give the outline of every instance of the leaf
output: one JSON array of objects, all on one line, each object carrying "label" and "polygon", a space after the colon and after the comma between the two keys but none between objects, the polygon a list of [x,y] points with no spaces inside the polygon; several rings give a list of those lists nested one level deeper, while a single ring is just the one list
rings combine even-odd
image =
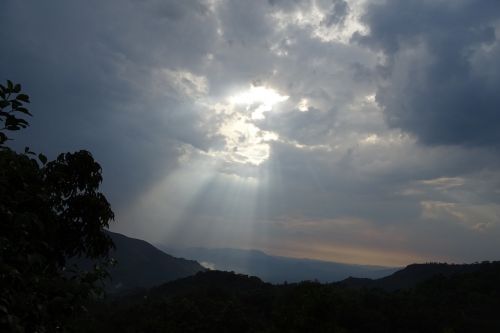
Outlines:
[{"label": "leaf", "polygon": [[17,100],[11,100],[10,102],[12,106],[13,109],[15,109],[22,106],[22,103]]},{"label": "leaf", "polygon": [[13,81],[7,80],[7,86],[9,90],[12,90],[14,86],[12,82]]},{"label": "leaf", "polygon": [[47,162],[47,157],[44,155],[40,153],[38,156],[39,159],[42,163],[44,166]]},{"label": "leaf", "polygon": [[31,102],[29,100],[29,96],[25,94],[18,94],[16,98],[16,99],[27,103]]},{"label": "leaf", "polygon": [[15,110],[21,112],[28,115],[32,116],[32,115],[26,108],[22,107],[19,107]]},{"label": "leaf", "polygon": [[18,121],[19,120],[15,117],[11,115],[8,115],[5,121],[5,126],[7,127],[13,125],[17,125]]},{"label": "leaf", "polygon": [[13,126],[20,126],[24,128],[28,126],[28,122],[23,119],[18,118],[9,115],[6,119],[5,121],[5,125],[6,127]]},{"label": "leaf", "polygon": [[24,150],[25,153],[28,153],[29,151],[29,147],[26,146]]},{"label": "leaf", "polygon": [[17,119],[18,124],[21,126],[27,126],[29,125],[27,121],[23,119],[19,119],[21,118]]},{"label": "leaf", "polygon": [[21,86],[20,84],[16,84],[13,89],[14,93],[19,93],[21,90]]}]

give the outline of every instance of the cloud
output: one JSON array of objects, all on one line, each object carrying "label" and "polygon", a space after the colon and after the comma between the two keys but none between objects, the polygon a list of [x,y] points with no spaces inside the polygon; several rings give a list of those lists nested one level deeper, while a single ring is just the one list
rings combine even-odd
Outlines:
[{"label": "cloud", "polygon": [[420,142],[430,145],[453,145],[499,147],[500,141],[500,96],[497,91],[500,80],[500,67],[497,60],[500,54],[499,29],[500,4],[493,0],[482,1],[480,5],[473,0],[447,1],[394,0],[368,4],[362,19],[369,29],[368,35],[358,34],[353,38],[361,44],[383,53],[384,57],[380,64],[380,81],[377,92],[377,102],[384,108],[388,125],[399,128],[416,136]]},{"label": "cloud", "polygon": [[500,206],[496,204],[483,205],[476,205],[464,203],[445,202],[437,201],[421,201],[422,209],[422,218],[429,220],[450,220],[460,224],[472,230],[482,232],[496,225],[498,226],[498,218],[500,214]]},{"label": "cloud", "polygon": [[[7,47],[0,55],[0,73],[22,84],[32,98],[33,125],[16,138],[17,147],[27,146],[50,155],[83,148],[89,149],[104,168],[104,189],[117,214],[116,230],[155,242],[164,241],[190,246],[204,245],[257,247],[278,253],[378,263],[389,257],[399,261],[425,258],[480,259],[498,253],[496,245],[500,231],[494,220],[500,198],[497,145],[498,73],[498,5],[488,0],[480,7],[469,1],[396,1],[376,2],[359,0],[151,1],[92,1],[84,4],[70,2],[6,1],[0,13],[0,36]],[[482,220],[485,233],[472,228],[474,220]]]},{"label": "cloud", "polygon": [[1,15],[2,28],[0,34],[5,42],[10,45],[10,51],[0,54],[0,69],[5,77],[22,83],[26,91],[32,98],[32,110],[35,116],[31,121],[32,126],[15,141],[18,146],[30,145],[34,149],[54,156],[60,152],[85,148],[91,150],[104,167],[105,187],[115,206],[128,203],[138,194],[169,170],[175,169],[182,145],[189,144],[205,150],[216,140],[211,127],[202,125],[207,122],[204,110],[191,102],[199,95],[207,92],[208,86],[199,72],[206,62],[206,56],[213,46],[212,41],[217,38],[215,19],[211,16],[208,2],[201,1],[179,2],[175,1],[109,2],[92,1],[86,4],[22,2],[8,1],[3,6]]},{"label": "cloud", "polygon": [[349,6],[347,2],[342,0],[335,0],[337,1],[333,1],[333,3],[327,15],[323,22],[325,25],[329,27],[333,25],[342,24],[344,23],[347,15],[349,11]]}]

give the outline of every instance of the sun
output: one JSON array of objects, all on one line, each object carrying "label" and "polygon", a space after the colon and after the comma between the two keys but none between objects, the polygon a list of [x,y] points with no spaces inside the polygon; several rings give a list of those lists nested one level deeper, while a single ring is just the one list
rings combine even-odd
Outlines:
[{"label": "sun", "polygon": [[285,101],[289,99],[289,96],[285,95],[280,95],[276,90],[262,86],[253,86],[248,90],[234,95],[229,98],[230,103],[237,105],[244,105],[248,109],[253,109],[251,116],[252,119],[256,120],[265,118],[264,113],[272,110],[273,106],[277,104]]}]

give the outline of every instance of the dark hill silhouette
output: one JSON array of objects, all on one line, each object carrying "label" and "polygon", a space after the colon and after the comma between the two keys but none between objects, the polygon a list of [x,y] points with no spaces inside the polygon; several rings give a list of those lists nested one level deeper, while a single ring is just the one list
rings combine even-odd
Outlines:
[{"label": "dark hill silhouette", "polygon": [[[108,292],[117,292],[128,291],[139,288],[150,288],[159,285],[163,283],[195,274],[206,269],[197,262],[193,260],[188,260],[172,256],[158,249],[146,241],[128,237],[121,234],[107,231],[107,233],[114,242],[116,249],[110,252],[110,256],[117,261],[116,265],[109,269],[111,280],[107,282],[106,288]],[[82,265],[89,265],[89,262],[79,263]]]},{"label": "dark hill silhouette", "polygon": [[378,288],[389,291],[408,288],[416,286],[419,283],[437,275],[441,275],[447,277],[461,273],[471,273],[477,271],[481,267],[480,264],[458,264],[436,263],[429,263],[425,264],[412,264],[388,276],[378,279],[350,277],[338,283],[342,286],[356,288]]},{"label": "dark hill silhouette", "polygon": [[272,285],[264,282],[257,277],[234,273],[235,272],[213,271],[208,271],[200,272],[194,275],[173,281],[151,289],[148,293],[151,297],[162,297],[167,296],[180,295],[188,293],[192,294],[207,289],[212,289],[220,291],[236,293],[249,292],[272,287]]},{"label": "dark hill silhouette", "polygon": [[500,319],[497,312],[500,307],[500,262],[469,265],[452,265],[440,264],[412,265],[394,274],[396,281],[421,281],[414,287],[395,291],[367,288],[347,288],[338,283],[323,284],[316,282],[307,282],[279,285],[264,283],[260,279],[230,272],[208,271],[167,283],[147,291],[139,291],[135,294],[112,299],[97,305],[74,325],[78,332],[267,332],[371,332],[375,333],[396,332],[500,332]]}]

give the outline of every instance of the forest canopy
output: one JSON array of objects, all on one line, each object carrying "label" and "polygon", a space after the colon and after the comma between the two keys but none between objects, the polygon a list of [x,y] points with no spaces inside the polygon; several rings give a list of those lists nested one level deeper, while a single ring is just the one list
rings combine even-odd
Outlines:
[{"label": "forest canopy", "polygon": [[[86,300],[98,294],[100,290],[99,283],[106,275],[105,265],[109,262],[108,253],[113,247],[112,241],[104,231],[115,217],[109,203],[99,189],[102,180],[101,167],[93,158],[90,152],[83,150],[72,153],[62,153],[51,162],[42,154],[36,154],[26,147],[23,152],[17,152],[7,145],[11,140],[9,133],[28,127],[27,117],[32,116],[26,105],[30,103],[29,96],[22,92],[21,85],[9,81],[4,85],[0,85],[0,245],[0,331],[18,332],[47,332],[64,331],[64,324],[75,312],[81,311]],[[100,263],[87,270],[79,269],[69,259],[81,257],[95,259]]]}]

